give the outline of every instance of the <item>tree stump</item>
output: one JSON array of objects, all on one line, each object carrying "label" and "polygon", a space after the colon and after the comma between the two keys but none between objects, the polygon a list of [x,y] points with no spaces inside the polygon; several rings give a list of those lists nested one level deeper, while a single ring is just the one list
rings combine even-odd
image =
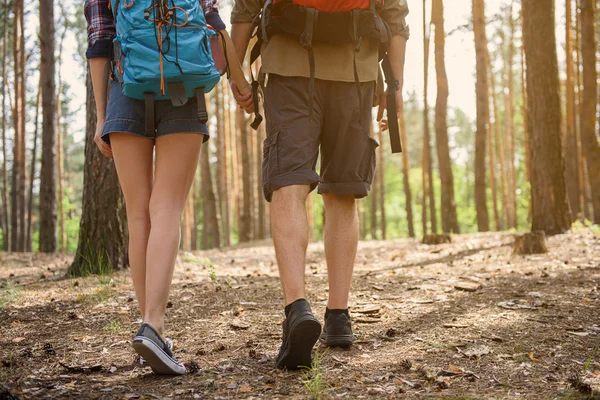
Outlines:
[{"label": "tree stump", "polygon": [[546,236],[544,231],[534,231],[536,232],[527,233],[523,235],[515,236],[515,241],[513,250],[513,254],[523,255],[534,254],[541,254],[549,252],[546,245]]},{"label": "tree stump", "polygon": [[451,243],[451,236],[448,234],[427,234],[429,235],[424,235],[422,242],[423,244],[430,245],[438,245],[447,243]]}]

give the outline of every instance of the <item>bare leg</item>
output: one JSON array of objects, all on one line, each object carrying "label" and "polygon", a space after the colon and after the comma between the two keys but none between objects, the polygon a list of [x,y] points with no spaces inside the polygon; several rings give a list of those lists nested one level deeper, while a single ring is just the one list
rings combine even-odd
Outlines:
[{"label": "bare leg", "polygon": [[114,133],[110,136],[115,165],[126,204],[129,235],[129,260],[133,282],[142,317],[144,316],[145,306],[146,253],[150,231],[150,224],[149,203],[152,190],[153,158],[154,141],[127,133]]},{"label": "bare leg", "polygon": [[144,321],[152,326],[162,335],[164,330],[164,322],[167,302],[180,241],[180,222],[185,203],[195,176],[203,135],[192,133],[183,133],[163,136],[156,139],[156,155],[155,178],[149,208],[151,223],[151,228],[147,250],[146,287],[146,304]]},{"label": "bare leg", "polygon": [[327,193],[323,195],[326,214],[324,233],[325,252],[328,270],[329,284],[329,294],[328,309],[348,309],[348,300],[356,254],[358,245],[359,227],[358,215],[354,196]]},{"label": "bare leg", "polygon": [[305,298],[304,278],[307,248],[308,244],[308,224],[305,205],[306,198],[311,188],[307,185],[293,185],[276,190],[273,194],[271,208],[271,215],[272,233],[286,305],[288,305],[301,298]]}]

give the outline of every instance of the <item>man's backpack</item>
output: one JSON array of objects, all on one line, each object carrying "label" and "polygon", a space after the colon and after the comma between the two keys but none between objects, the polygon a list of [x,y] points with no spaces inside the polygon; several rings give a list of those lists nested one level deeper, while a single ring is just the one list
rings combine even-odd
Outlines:
[{"label": "man's backpack", "polygon": [[311,115],[313,110],[312,98],[314,94],[315,66],[313,43],[328,43],[333,44],[352,43],[355,49],[354,62],[354,74],[358,96],[362,106],[362,98],[355,54],[360,51],[362,40],[367,39],[374,39],[380,43],[380,54],[388,88],[387,93],[390,133],[393,153],[401,152],[400,135],[396,118],[392,117],[396,115],[395,94],[399,87],[398,81],[394,78],[387,54],[387,50],[391,42],[391,33],[389,28],[377,12],[377,7],[383,5],[383,0],[266,0],[261,14],[255,23],[258,41],[251,53],[251,64],[259,57],[261,45],[267,42],[273,35],[282,34],[298,39],[307,51],[310,71],[309,94],[311,101],[309,108]]},{"label": "man's backpack", "polygon": [[218,34],[207,25],[199,0],[178,0],[176,4],[173,0],[111,0],[110,5],[114,15],[117,34],[113,42],[113,73],[125,95],[135,99],[146,100],[146,130],[149,134],[154,131],[154,100],[170,100],[174,106],[185,105],[190,97],[196,96],[198,100],[198,117],[201,123],[206,123],[208,119],[204,97],[219,81],[220,75],[215,68],[211,47],[211,37]]}]

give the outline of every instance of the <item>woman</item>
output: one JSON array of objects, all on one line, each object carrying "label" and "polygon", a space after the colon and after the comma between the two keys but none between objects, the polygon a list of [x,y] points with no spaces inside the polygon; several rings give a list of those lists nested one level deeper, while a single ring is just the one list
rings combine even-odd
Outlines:
[{"label": "woman", "polygon": [[[104,156],[113,158],[126,204],[129,234],[129,257],[132,277],[142,317],[144,322],[134,340],[133,347],[158,374],[185,374],[185,367],[173,357],[170,342],[164,339],[165,312],[180,240],[180,221],[183,209],[196,172],[201,144],[208,136],[208,127],[198,120],[196,99],[191,99],[183,106],[174,107],[169,100],[155,101],[155,131],[153,135],[146,135],[144,101],[123,96],[119,83],[111,82],[108,97],[106,89],[109,85],[110,67],[109,53],[115,33],[114,17],[109,7],[109,0],[86,0],[84,9],[88,27],[88,49],[86,55],[89,60],[97,112],[95,142]],[[226,29],[216,9],[217,0],[202,0],[202,4],[207,23],[219,31]],[[157,158],[153,164],[154,150]]]}]

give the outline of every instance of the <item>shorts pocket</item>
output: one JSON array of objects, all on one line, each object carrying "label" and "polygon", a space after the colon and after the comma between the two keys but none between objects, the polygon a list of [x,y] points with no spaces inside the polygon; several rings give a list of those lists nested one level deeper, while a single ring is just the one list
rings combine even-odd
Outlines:
[{"label": "shorts pocket", "polygon": [[376,150],[379,146],[378,141],[372,137],[369,137],[368,144],[367,153],[365,159],[366,161],[364,166],[365,170],[364,175],[364,182],[371,184],[374,178],[376,167]]},{"label": "shorts pocket", "polygon": [[272,179],[279,174],[278,142],[279,136],[279,132],[274,132],[268,136],[264,142],[263,147],[263,160],[262,171],[263,185],[265,185]]}]

